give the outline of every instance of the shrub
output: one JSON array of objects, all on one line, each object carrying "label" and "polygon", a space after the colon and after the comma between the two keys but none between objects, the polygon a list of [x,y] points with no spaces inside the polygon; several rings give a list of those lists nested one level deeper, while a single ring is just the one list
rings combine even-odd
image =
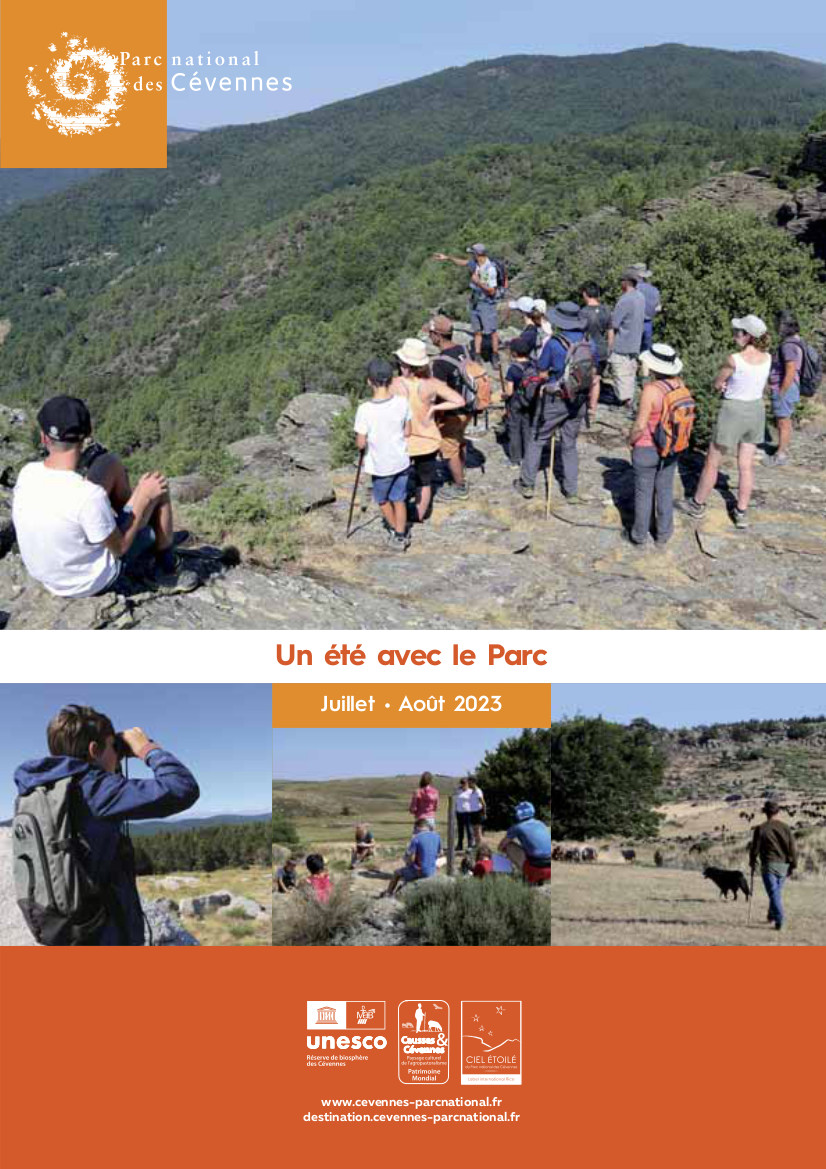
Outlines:
[{"label": "shrub", "polygon": [[273,920],[273,945],[308,946],[324,946],[342,944],[348,934],[358,927],[366,910],[367,902],[363,896],[354,893],[348,881],[333,886],[329,900],[326,904],[319,903],[313,896],[300,891],[291,895],[289,907],[283,918]]},{"label": "shrub", "polygon": [[550,899],[517,880],[503,877],[488,877],[481,880],[471,878],[454,881],[436,882],[412,886],[405,895],[405,924],[417,944],[440,946],[548,946],[551,939],[551,912]]},{"label": "shrub", "polygon": [[578,717],[555,723],[551,729],[551,784],[553,795],[553,826],[555,839],[587,840],[608,835],[623,835],[635,838],[644,838],[655,834],[659,823],[659,814],[654,810],[665,771],[665,758],[646,727],[628,727],[598,718]]},{"label": "shrub", "polygon": [[298,508],[287,499],[272,499],[260,488],[254,488],[235,483],[231,483],[217,489],[204,503],[189,506],[182,509],[185,520],[203,538],[218,544],[230,540],[248,554],[254,553],[257,559],[264,559],[275,565],[294,558],[297,547],[294,526],[299,513]]},{"label": "shrub", "polygon": [[272,817],[272,842],[293,845],[299,843],[299,837],[295,826],[292,820],[284,810],[274,805]]},{"label": "shrub", "polygon": [[335,415],[332,421],[330,451],[331,465],[334,469],[352,464],[356,458],[357,450],[353,428],[357,406],[352,404],[349,408]]},{"label": "shrub", "polygon": [[802,740],[808,738],[812,735],[812,727],[806,723],[800,722],[791,722],[787,728],[786,734],[789,740]]},{"label": "shrub", "polygon": [[527,800],[534,804],[538,818],[548,820],[551,813],[550,754],[551,748],[551,733],[549,729],[526,729],[517,737],[504,739],[494,750],[488,752],[476,770],[476,775],[485,797],[489,827],[496,829],[507,827],[513,822],[513,810],[519,802]]}]

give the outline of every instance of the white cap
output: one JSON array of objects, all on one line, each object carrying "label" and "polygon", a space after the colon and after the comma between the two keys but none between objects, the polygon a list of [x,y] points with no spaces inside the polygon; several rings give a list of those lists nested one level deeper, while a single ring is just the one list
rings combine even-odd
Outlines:
[{"label": "white cap", "polygon": [[536,302],[530,296],[524,296],[509,302],[510,309],[518,310],[523,313],[528,314],[532,312],[535,307]]},{"label": "white cap", "polygon": [[533,303],[535,310],[539,312],[544,316],[547,312],[547,300],[540,298],[536,298]]},{"label": "white cap", "polygon": [[752,313],[742,318],[736,318],[732,319],[732,325],[733,329],[744,332],[757,339],[764,336],[768,330],[765,322],[760,318]]}]

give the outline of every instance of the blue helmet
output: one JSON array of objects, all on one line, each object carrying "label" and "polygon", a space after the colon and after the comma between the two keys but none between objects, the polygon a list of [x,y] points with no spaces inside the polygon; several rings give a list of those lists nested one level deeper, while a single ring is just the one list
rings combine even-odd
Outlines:
[{"label": "blue helmet", "polygon": [[535,817],[535,807],[530,801],[523,801],[518,804],[515,810],[515,818],[519,822]]}]

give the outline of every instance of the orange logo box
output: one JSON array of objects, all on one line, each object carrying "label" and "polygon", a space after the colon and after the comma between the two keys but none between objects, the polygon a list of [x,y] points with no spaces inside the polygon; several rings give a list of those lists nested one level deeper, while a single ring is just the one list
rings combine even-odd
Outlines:
[{"label": "orange logo box", "polygon": [[401,1083],[411,1085],[445,1084],[449,1080],[450,1008],[446,1001],[439,999],[412,999],[402,1001],[398,1008],[398,1074]]},{"label": "orange logo box", "polygon": [[102,0],[77,0],[69,6],[57,0],[39,0],[38,4],[4,3],[0,12],[0,165],[4,168],[166,168],[167,145],[166,0],[143,0],[139,6],[118,6]]},{"label": "orange logo box", "polygon": [[462,1085],[507,1084],[522,1084],[522,1030],[521,1001],[487,1000],[483,1001],[461,1001],[461,1081]]}]

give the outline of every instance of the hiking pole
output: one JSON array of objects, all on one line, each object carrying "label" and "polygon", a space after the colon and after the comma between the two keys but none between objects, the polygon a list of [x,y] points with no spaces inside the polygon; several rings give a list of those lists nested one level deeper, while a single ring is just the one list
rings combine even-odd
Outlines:
[{"label": "hiking pole", "polygon": [[360,477],[365,453],[363,448],[359,453],[359,457],[351,498],[347,525],[346,538],[350,538],[353,516]]},{"label": "hiking pole", "polygon": [[551,507],[551,492],[554,468],[556,437],[556,431],[551,435],[550,455],[547,479],[546,501],[545,516],[546,521],[549,520]]}]

